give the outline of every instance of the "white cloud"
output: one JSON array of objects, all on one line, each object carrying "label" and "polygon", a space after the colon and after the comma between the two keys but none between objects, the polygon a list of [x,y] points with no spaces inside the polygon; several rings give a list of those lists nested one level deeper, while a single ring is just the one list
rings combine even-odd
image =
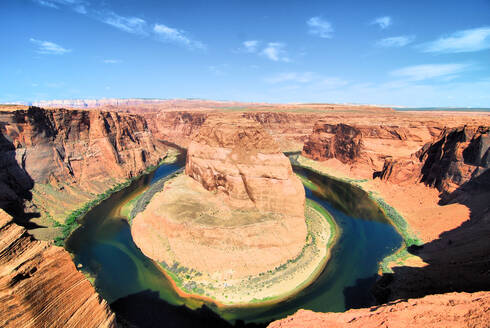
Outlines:
[{"label": "white cloud", "polygon": [[390,16],[382,16],[384,17],[379,17],[375,19],[370,24],[377,25],[382,29],[385,29],[392,25],[392,20]]},{"label": "white cloud", "polygon": [[246,52],[253,53],[257,52],[259,44],[259,41],[257,40],[247,40],[249,41],[245,41],[242,43],[244,48]]},{"label": "white cloud", "polygon": [[417,81],[435,78],[443,78],[447,80],[454,78],[454,75],[462,72],[468,69],[472,65],[466,64],[461,64],[453,63],[451,64],[431,64],[410,66],[398,69],[391,72],[390,71],[390,75],[397,77],[404,78],[411,81]]},{"label": "white cloud", "polygon": [[423,52],[440,53],[454,53],[473,52],[488,49],[490,49],[490,27],[481,27],[479,28],[469,29],[456,32],[448,36],[442,37],[434,41],[423,44],[419,46]]},{"label": "white cloud", "polygon": [[204,49],[205,45],[202,42],[193,40],[187,36],[185,31],[169,27],[163,24],[154,24],[153,32],[160,38],[158,39],[162,41],[175,43],[183,45],[191,49]]},{"label": "white cloud", "polygon": [[415,38],[415,36],[398,36],[394,37],[391,37],[382,39],[376,42],[376,45],[382,47],[403,47],[413,42]]},{"label": "white cloud", "polygon": [[262,50],[261,54],[269,59],[273,61],[277,61],[290,62],[290,60],[287,56],[287,54],[285,50],[284,51],[285,45],[286,44],[279,42],[269,42],[266,47]]},{"label": "white cloud", "polygon": [[306,24],[310,27],[308,32],[313,35],[318,36],[322,38],[330,38],[332,37],[333,29],[330,22],[326,21],[319,17],[311,17],[311,18],[307,20]]},{"label": "white cloud", "polygon": [[36,52],[40,54],[44,54],[61,55],[71,52],[71,49],[67,49],[55,43],[48,41],[39,40],[32,38],[28,40],[32,43],[37,46],[37,48]]},{"label": "white cloud", "polygon": [[103,63],[108,64],[118,64],[123,62],[122,60],[118,59],[105,59],[104,58]]},{"label": "white cloud", "polygon": [[86,7],[88,3],[86,1],[82,0],[32,0],[35,2],[39,4],[40,5],[51,8],[59,9],[61,5],[62,6],[65,6],[70,7],[75,11],[81,14],[87,14],[87,10]]},{"label": "white cloud", "polygon": [[100,20],[105,23],[121,30],[125,32],[136,34],[145,35],[147,34],[146,28],[147,24],[145,20],[137,17],[127,17],[121,16],[113,12],[108,12],[103,14]]}]

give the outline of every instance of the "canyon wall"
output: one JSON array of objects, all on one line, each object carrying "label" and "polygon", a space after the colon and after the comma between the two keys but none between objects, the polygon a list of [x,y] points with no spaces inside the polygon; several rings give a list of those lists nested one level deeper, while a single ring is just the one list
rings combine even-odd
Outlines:
[{"label": "canyon wall", "polygon": [[[489,125],[471,125],[443,128],[426,144],[412,131],[398,127],[353,125],[348,128],[323,122],[317,124],[303,151],[303,155],[320,161],[319,165],[331,172],[356,180],[376,198],[381,198],[396,209],[409,224],[409,228],[420,241],[422,245],[410,247],[406,259],[391,264],[393,273],[385,273],[377,282],[373,291],[378,303],[454,291],[473,292],[490,289],[490,244],[488,240],[490,233],[490,191],[489,148]],[[488,117],[482,116],[481,124],[488,123]],[[411,142],[414,146],[419,143],[418,149],[406,145]],[[344,151],[354,147],[355,151]]]},{"label": "canyon wall", "polygon": [[60,327],[115,327],[115,316],[110,310],[106,302],[102,300],[85,276],[77,270],[70,256],[63,248],[54,246],[45,241],[38,241],[28,234],[24,228],[15,224],[10,216],[0,209],[0,327]]},{"label": "canyon wall", "polygon": [[31,201],[28,205],[35,211],[39,212],[41,216],[37,223],[46,226],[52,226],[54,221],[61,223],[72,211],[81,207],[86,203],[115,185],[139,174],[151,165],[156,165],[165,154],[167,147],[156,141],[148,127],[146,120],[140,116],[129,114],[109,112],[57,109],[50,110],[33,107],[26,110],[18,110],[7,112],[0,112],[0,126],[2,158],[1,166],[10,167],[8,177],[0,176],[3,197],[12,203],[14,189],[31,189],[32,196],[23,198]]},{"label": "canyon wall", "polygon": [[352,168],[357,169],[356,173],[363,174],[365,178],[379,178],[395,184],[422,182],[431,187],[435,187],[440,191],[451,192],[471,179],[480,175],[486,171],[489,166],[490,156],[488,149],[490,144],[489,128],[482,126],[470,126],[438,129],[430,126],[413,128],[393,125],[389,126],[385,125],[371,126],[362,125],[332,124],[325,121],[321,121],[316,123],[303,148],[302,154],[307,157],[319,161],[335,159]]}]

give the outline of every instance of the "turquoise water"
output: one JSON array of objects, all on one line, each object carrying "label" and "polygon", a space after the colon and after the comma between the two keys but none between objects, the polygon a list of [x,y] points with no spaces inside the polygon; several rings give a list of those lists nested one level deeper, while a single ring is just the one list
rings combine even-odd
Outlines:
[{"label": "turquoise water", "polygon": [[[350,308],[367,304],[371,301],[369,290],[376,276],[379,261],[399,247],[402,240],[400,236],[388,222],[383,214],[363,191],[348,184],[327,178],[305,169],[295,168],[295,171],[313,182],[318,187],[316,193],[306,187],[306,195],[329,210],[342,231],[337,243],[332,250],[332,256],[325,269],[315,282],[287,301],[271,305],[254,305],[238,308],[217,308],[212,304],[206,305],[230,323],[239,320],[246,322],[263,323],[286,316],[302,308],[318,311],[344,311]],[[82,227],[73,233],[67,242],[67,249],[74,254],[74,261],[83,270],[95,278],[95,286],[102,297],[112,304],[116,312],[123,311],[138,326],[151,326],[150,322],[158,322],[159,315],[165,314],[165,318],[175,320],[186,320],[191,316],[196,316],[197,322],[204,324],[208,319],[226,325],[226,321],[210,316],[209,312],[197,311],[186,312],[176,306],[185,305],[193,310],[204,304],[197,300],[180,298],[172,289],[170,284],[155,264],[141,253],[132,240],[128,223],[119,213],[120,207],[143,191],[152,183],[176,171],[182,165],[174,164],[160,166],[152,175],[144,176],[126,189],[116,193],[89,212],[83,219]],[[152,304],[144,307],[144,312],[131,311],[142,304]],[[185,327],[186,323],[182,322],[181,326]]]}]

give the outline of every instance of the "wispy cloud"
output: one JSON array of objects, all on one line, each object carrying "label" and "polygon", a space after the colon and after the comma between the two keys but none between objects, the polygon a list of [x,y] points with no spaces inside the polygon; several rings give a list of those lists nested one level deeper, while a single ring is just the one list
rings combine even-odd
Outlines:
[{"label": "wispy cloud", "polygon": [[155,24],[153,28],[153,32],[157,35],[158,39],[165,42],[169,42],[179,44],[187,47],[191,49],[205,49],[206,47],[202,42],[194,40],[187,36],[185,31],[174,28],[169,27],[163,24]]},{"label": "wispy cloud", "polygon": [[436,53],[454,53],[473,52],[488,49],[490,49],[490,27],[482,27],[458,31],[448,36],[442,37],[434,41],[423,44],[419,46],[423,52]]},{"label": "wispy cloud", "polygon": [[147,27],[147,23],[144,19],[137,17],[127,17],[119,15],[111,11],[112,12],[99,13],[100,20],[105,23],[123,31],[134,34],[144,35],[148,34],[146,29]]},{"label": "wispy cloud", "polygon": [[123,62],[122,60],[118,59],[105,59],[104,58],[103,63],[108,64],[119,64]]},{"label": "wispy cloud", "polygon": [[247,40],[242,43],[245,52],[253,53],[257,52],[258,48],[260,42],[257,40]]},{"label": "wispy cloud", "polygon": [[410,66],[398,69],[390,72],[390,75],[397,77],[406,79],[412,81],[419,81],[428,79],[439,78],[453,78],[455,74],[461,73],[471,67],[471,64],[461,63],[453,63],[449,64],[431,64]]},{"label": "wispy cloud", "polygon": [[88,10],[87,7],[90,3],[86,0],[31,0],[43,6],[58,9],[62,6],[69,7],[79,13],[92,18],[128,33],[144,36],[153,36],[156,40],[166,42],[178,44],[182,45],[190,49],[205,49],[206,45],[199,41],[190,38],[185,31],[162,24],[156,23],[152,25],[142,18],[134,16],[123,16],[109,10],[98,10],[94,9]]},{"label": "wispy cloud", "polygon": [[319,17],[311,17],[311,18],[307,20],[306,24],[308,25],[310,34],[313,35],[323,38],[331,38],[333,33],[333,29],[331,23]]},{"label": "wispy cloud", "polygon": [[392,18],[389,16],[382,16],[384,17],[379,17],[375,19],[370,23],[373,25],[378,25],[381,29],[385,29],[392,25]]},{"label": "wispy cloud", "polygon": [[415,40],[415,36],[398,36],[394,37],[391,37],[382,39],[376,42],[376,45],[380,47],[403,47],[411,43]]},{"label": "wispy cloud", "polygon": [[285,50],[286,45],[284,43],[278,42],[269,42],[266,47],[262,50],[261,54],[267,58],[273,61],[291,62],[290,61],[292,60],[289,59]]},{"label": "wispy cloud", "polygon": [[36,52],[40,54],[57,55],[62,55],[71,52],[71,49],[67,49],[53,42],[34,39],[35,38],[30,38],[29,41],[36,46],[37,46],[37,48]]},{"label": "wispy cloud", "polygon": [[51,8],[59,9],[61,5],[62,6],[66,6],[69,7],[75,11],[82,14],[86,14],[87,12],[87,8],[85,7],[89,4],[86,1],[82,0],[32,0],[36,3],[43,6]]}]

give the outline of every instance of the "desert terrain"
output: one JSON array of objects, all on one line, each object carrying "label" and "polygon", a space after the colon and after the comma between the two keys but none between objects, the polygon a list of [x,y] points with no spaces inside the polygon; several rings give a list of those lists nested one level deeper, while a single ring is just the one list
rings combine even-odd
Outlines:
[{"label": "desert terrain", "polygon": [[[293,174],[288,159],[280,152],[296,152],[295,161],[300,165],[359,186],[384,210],[404,239],[404,245],[380,265],[379,276],[372,290],[378,306],[370,309],[354,309],[341,314],[316,314],[302,310],[289,318],[273,323],[272,327],[313,327],[351,324],[360,326],[401,325],[411,322],[417,326],[462,326],[485,327],[489,321],[490,257],[490,170],[490,114],[483,112],[399,112],[387,107],[319,104],[270,104],[184,100],[108,100],[101,101],[80,100],[42,103],[42,107],[4,106],[0,107],[0,206],[5,212],[1,230],[2,236],[0,295],[2,301],[3,326],[16,327],[18,318],[26,318],[27,326],[37,327],[40,319],[49,326],[78,326],[83,312],[95,314],[86,326],[115,325],[115,316],[71,261],[69,254],[60,246],[77,226],[78,218],[116,191],[126,187],[138,176],[153,169],[174,149],[187,150],[186,173],[169,181],[132,223],[137,235],[149,228],[155,237],[160,233],[174,238],[178,261],[201,272],[219,270],[229,255],[237,261],[233,265],[243,267],[242,256],[231,253],[212,255],[217,260],[202,263],[189,249],[224,240],[221,231],[242,221],[236,210],[255,212],[250,232],[258,238],[244,241],[230,233],[229,245],[242,243],[255,249],[264,261],[231,273],[230,278],[244,277],[277,267],[298,255],[309,231],[305,219],[305,202],[301,184]],[[235,158],[227,149],[237,131],[219,128],[225,139],[210,137],[211,123],[237,119],[254,122],[257,140],[240,146]],[[197,215],[191,223],[182,224],[175,216],[181,209],[171,206],[183,200],[207,205],[195,212],[212,214],[205,217]],[[136,242],[147,256],[171,264],[169,257],[158,249],[145,249],[151,238],[147,230]],[[317,267],[324,265],[325,251],[303,277],[285,283],[290,287],[306,280]],[[159,218],[163,212],[166,216],[145,227],[143,217]],[[58,290],[66,291],[71,302],[65,302]],[[235,302],[251,301],[242,292]],[[276,179],[282,184],[276,190],[269,181]],[[62,263],[50,264],[53,257],[64,259]],[[229,217],[230,224],[212,221]],[[253,161],[240,155],[254,153]],[[28,303],[21,298],[31,292]],[[200,237],[198,245],[193,244],[196,234]],[[331,237],[323,234],[325,246]],[[260,247],[262,237],[269,246]],[[265,298],[271,294],[263,293],[256,298]],[[269,173],[264,179],[264,166]],[[265,218],[263,212],[274,213]],[[41,297],[35,290],[44,290]]]}]

